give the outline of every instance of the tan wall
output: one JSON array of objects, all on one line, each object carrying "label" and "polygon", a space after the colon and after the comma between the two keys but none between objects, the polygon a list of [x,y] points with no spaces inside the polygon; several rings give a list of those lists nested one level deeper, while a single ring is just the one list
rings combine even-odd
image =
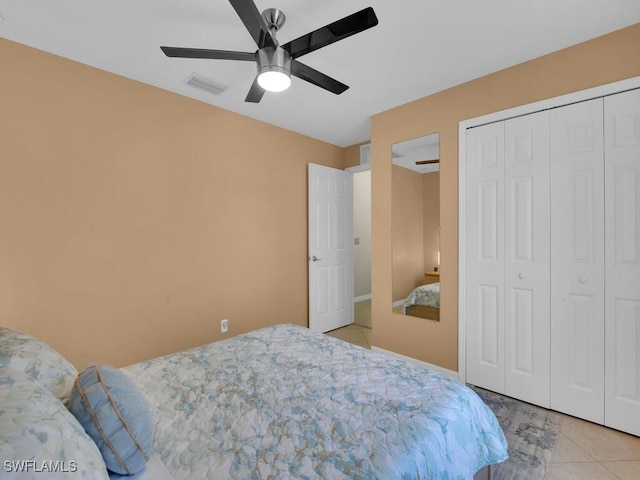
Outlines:
[{"label": "tan wall", "polygon": [[424,272],[433,270],[437,263],[439,214],[439,172],[426,173],[422,174],[399,166],[392,165],[392,273],[393,277],[392,290],[393,303],[404,299],[418,286],[424,284]]},{"label": "tan wall", "polygon": [[440,198],[439,171],[422,174],[424,229],[424,272],[433,271],[438,265],[440,210]]},{"label": "tan wall", "polygon": [[307,325],[307,208],[306,165],[310,162],[344,168],[343,149],[170,93],[7,41],[0,41],[0,109],[0,324],[44,338],[79,367],[98,362],[119,366],[222,338],[219,320],[229,318],[231,335],[283,321]]},{"label": "tan wall", "polygon": [[387,306],[391,308],[393,302],[406,298],[414,288],[422,283],[424,276],[424,241],[423,236],[424,230],[422,174],[393,164],[392,171],[392,181],[393,187],[392,194],[393,216],[392,228],[393,260],[393,301]]},{"label": "tan wall", "polygon": [[[373,256],[372,260],[373,292],[373,345],[390,350],[453,370],[457,370],[458,196],[458,123],[463,120],[528,103],[640,75],[640,23],[628,28],[522,64],[438,93],[374,116],[371,122],[372,162]],[[391,232],[391,170],[390,151],[393,143],[432,133],[440,132],[440,173],[441,267],[442,305],[440,322],[426,322],[420,319],[393,314],[390,305],[392,301]]]},{"label": "tan wall", "polygon": [[365,141],[348,147],[343,148],[343,161],[346,168],[351,167],[355,167],[360,165],[360,147],[365,144],[370,143],[369,141]]}]

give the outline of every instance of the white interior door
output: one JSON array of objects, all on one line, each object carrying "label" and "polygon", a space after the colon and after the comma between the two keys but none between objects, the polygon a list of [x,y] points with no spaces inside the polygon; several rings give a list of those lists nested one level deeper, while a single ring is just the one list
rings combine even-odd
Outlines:
[{"label": "white interior door", "polygon": [[605,423],[614,428],[640,435],[640,89],[605,97],[604,101],[605,115],[605,211],[606,324],[605,329],[606,345],[605,349],[606,371]]},{"label": "white interior door", "polygon": [[505,296],[505,394],[548,408],[549,404],[550,344],[550,322],[549,287],[550,265],[549,257],[550,245],[549,214],[550,207],[549,190],[549,112],[544,111],[505,121],[505,197],[504,201],[505,231]]},{"label": "white interior door", "polygon": [[308,249],[309,271],[309,328],[316,331],[325,332],[353,323],[353,247],[352,243],[353,219],[353,188],[352,173],[345,171],[309,163],[308,168]]},{"label": "white interior door", "polygon": [[504,165],[504,121],[467,130],[467,137],[467,233],[467,299],[466,382],[504,394]]},{"label": "white interior door", "polygon": [[603,127],[603,100],[602,98],[554,109],[551,113],[551,279],[551,408],[566,413],[598,423],[604,423],[604,174]]}]

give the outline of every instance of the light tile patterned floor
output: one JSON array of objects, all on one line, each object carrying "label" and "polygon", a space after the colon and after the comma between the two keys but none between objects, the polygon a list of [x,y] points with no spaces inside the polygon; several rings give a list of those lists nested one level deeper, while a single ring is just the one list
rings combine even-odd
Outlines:
[{"label": "light tile patterned floor", "polygon": [[640,480],[640,438],[569,416],[564,416],[549,480]]},{"label": "light tile patterned floor", "polygon": [[358,345],[370,349],[371,347],[371,328],[366,327],[355,324],[327,332],[327,335],[344,340],[350,343]]},{"label": "light tile patterned floor", "polygon": [[[569,416],[564,415],[553,463],[547,480],[640,480],[640,438]],[[328,335],[371,349],[371,334],[370,319],[367,327],[367,320],[357,320],[357,323],[327,333]],[[368,308],[365,304],[359,308]]]},{"label": "light tile patterned floor", "polygon": [[354,344],[362,346],[369,349],[371,348],[371,299],[359,302],[354,304],[354,324],[328,332],[327,335],[341,339]]}]

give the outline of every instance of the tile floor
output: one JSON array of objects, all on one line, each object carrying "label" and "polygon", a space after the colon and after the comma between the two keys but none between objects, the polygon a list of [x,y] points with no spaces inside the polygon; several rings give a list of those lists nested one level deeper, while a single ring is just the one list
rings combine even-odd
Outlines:
[{"label": "tile floor", "polygon": [[640,480],[640,438],[569,416],[564,416],[558,441],[556,448],[554,460],[548,480]]},{"label": "tile floor", "polygon": [[[640,480],[640,438],[569,416],[564,414],[553,463],[546,480]],[[366,348],[371,348],[371,333],[370,320],[359,320],[356,313],[356,323],[327,333],[332,336]]]},{"label": "tile floor", "polygon": [[362,326],[357,324],[353,324],[326,333],[327,335],[370,349],[371,347],[371,328]]},{"label": "tile floor", "polygon": [[365,300],[354,304],[354,324],[328,332],[326,334],[369,349],[371,348],[371,300]]}]

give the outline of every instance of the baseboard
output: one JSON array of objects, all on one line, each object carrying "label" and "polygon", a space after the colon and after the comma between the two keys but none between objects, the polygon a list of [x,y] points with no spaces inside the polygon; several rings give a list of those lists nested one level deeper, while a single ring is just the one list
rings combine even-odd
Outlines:
[{"label": "baseboard", "polygon": [[363,295],[356,297],[354,297],[353,302],[353,303],[357,303],[363,301],[372,299],[372,294],[365,294],[367,295]]},{"label": "baseboard", "polygon": [[372,345],[371,350],[397,358],[426,368],[432,370],[456,380],[458,379],[458,373],[455,371],[449,370],[439,366],[435,365],[410,357],[395,352],[389,351]]}]

